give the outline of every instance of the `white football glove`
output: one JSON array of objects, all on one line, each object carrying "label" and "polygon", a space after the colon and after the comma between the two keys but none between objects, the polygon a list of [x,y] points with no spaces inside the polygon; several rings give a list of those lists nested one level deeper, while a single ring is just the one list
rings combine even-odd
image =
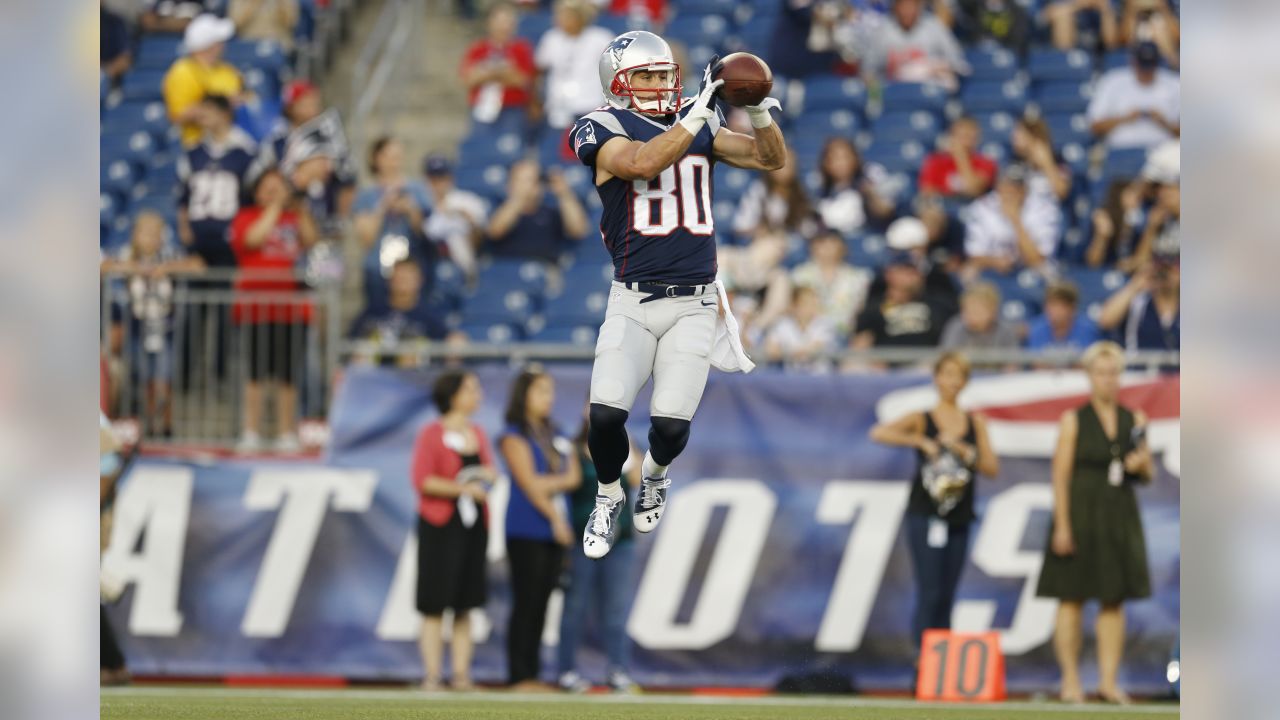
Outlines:
[{"label": "white football glove", "polygon": [[718,57],[714,57],[705,68],[700,92],[685,116],[679,122],[690,134],[696,136],[706,122],[715,115],[715,92],[724,83],[723,79],[713,81],[711,78],[718,63]]},{"label": "white football glove", "polygon": [[747,112],[752,126],[757,129],[763,128],[767,127],[773,123],[769,110],[772,109],[781,109],[780,103],[776,98],[768,97],[758,105],[754,106],[746,106],[742,108]]}]

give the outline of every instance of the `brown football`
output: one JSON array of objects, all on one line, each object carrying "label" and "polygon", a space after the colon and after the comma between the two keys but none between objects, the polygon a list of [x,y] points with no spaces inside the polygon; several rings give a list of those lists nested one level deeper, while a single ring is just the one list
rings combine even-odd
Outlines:
[{"label": "brown football", "polygon": [[735,52],[721,59],[722,66],[712,79],[723,79],[724,83],[717,91],[717,95],[731,105],[738,107],[760,104],[768,95],[772,88],[772,73],[766,63],[755,55],[743,52]]}]

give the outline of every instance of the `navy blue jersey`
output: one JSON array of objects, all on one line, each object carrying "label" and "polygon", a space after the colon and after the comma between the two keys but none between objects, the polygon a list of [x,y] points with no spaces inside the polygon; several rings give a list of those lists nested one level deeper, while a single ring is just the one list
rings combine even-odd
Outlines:
[{"label": "navy blue jersey", "polygon": [[[717,273],[716,248],[712,212],[713,137],[725,123],[718,112],[699,132],[685,154],[653,180],[628,181],[613,177],[596,188],[603,205],[601,228],[604,243],[612,255],[616,279],[623,282],[661,282],[673,284],[700,284],[712,281]],[[571,143],[578,158],[594,171],[597,151],[613,137],[647,142],[673,126],[631,111],[604,106],[578,120],[571,132]],[[693,100],[686,100],[677,117],[684,117]],[[676,116],[667,116],[668,124]]]},{"label": "navy blue jersey", "polygon": [[177,169],[181,185],[180,204],[186,208],[193,233],[199,238],[207,237],[225,241],[226,230],[239,211],[247,191],[257,152],[255,142],[239,127],[232,129],[224,142],[215,144],[207,138],[179,157]]}]

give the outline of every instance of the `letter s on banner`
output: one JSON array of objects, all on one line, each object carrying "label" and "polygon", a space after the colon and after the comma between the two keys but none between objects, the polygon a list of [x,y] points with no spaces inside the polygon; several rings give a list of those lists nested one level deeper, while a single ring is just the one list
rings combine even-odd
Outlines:
[{"label": "letter s on banner", "polygon": [[[778,503],[774,494],[763,482],[749,479],[708,479],[688,486],[674,495],[645,567],[628,624],[628,632],[639,645],[651,649],[702,650],[730,636],[735,629]],[[688,624],[677,624],[676,617],[691,580],[698,549],[704,540],[715,507],[726,506],[728,510]]]},{"label": "letter s on banner", "polygon": [[346,470],[309,468],[303,471],[272,469],[256,470],[251,477],[244,499],[246,509],[262,511],[280,510],[259,571],[241,627],[243,634],[250,637],[279,637],[285,630],[331,497],[336,511],[363,512],[370,507],[377,482],[376,472],[369,470]]},{"label": "letter s on banner", "polygon": [[[102,560],[104,570],[115,575],[124,583],[134,583],[135,591],[129,621],[129,633],[139,636],[176,636],[182,629],[183,617],[178,607],[181,572],[194,482],[193,471],[186,466],[138,466],[129,475],[118,496],[110,545]],[[144,536],[146,541],[139,553],[132,550]]]},{"label": "letter s on banner", "polygon": [[906,483],[882,481],[838,481],[830,481],[824,488],[817,510],[817,522],[834,525],[854,524],[847,543],[815,642],[815,649],[826,652],[850,652],[859,647],[889,559],[909,496],[909,487]]}]

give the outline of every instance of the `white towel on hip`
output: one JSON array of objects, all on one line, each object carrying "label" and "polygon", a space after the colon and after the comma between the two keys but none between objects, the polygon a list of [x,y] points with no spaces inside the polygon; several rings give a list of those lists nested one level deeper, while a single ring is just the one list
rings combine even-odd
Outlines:
[{"label": "white towel on hip", "polygon": [[731,311],[726,292],[722,283],[717,280],[715,284],[723,312],[717,321],[713,345],[710,356],[711,365],[724,372],[738,372],[749,373],[755,368],[755,364],[747,355],[742,344],[739,325]]}]

